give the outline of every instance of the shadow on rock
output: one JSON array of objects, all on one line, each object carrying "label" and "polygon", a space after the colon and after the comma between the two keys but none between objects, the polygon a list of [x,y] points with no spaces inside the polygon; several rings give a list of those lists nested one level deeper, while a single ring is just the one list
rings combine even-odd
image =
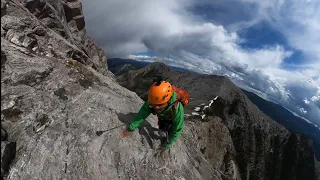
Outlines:
[{"label": "shadow on rock", "polygon": [[[148,143],[151,148],[154,148],[153,140],[159,140],[163,141],[164,139],[164,138],[156,134],[155,135],[155,131],[159,131],[159,129],[152,127],[150,123],[146,120],[145,121],[141,123],[142,124],[138,127],[139,133],[139,134],[145,137]],[[118,116],[119,120],[122,122],[128,127],[132,121],[133,121],[137,114],[138,113],[131,113],[127,114],[119,113]]]}]

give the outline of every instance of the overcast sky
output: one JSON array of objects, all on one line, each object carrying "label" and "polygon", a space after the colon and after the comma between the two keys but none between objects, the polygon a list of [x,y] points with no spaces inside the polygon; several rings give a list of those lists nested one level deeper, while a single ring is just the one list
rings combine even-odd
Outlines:
[{"label": "overcast sky", "polygon": [[213,1],[205,0],[137,0],[133,1],[125,0],[97,0],[93,1],[82,0],[86,24],[89,35],[95,38],[98,44],[105,50],[107,57],[128,57],[143,60],[160,60],[171,65],[187,68],[202,73],[224,75],[230,77],[237,85],[255,92],[268,99],[278,103],[320,126],[320,0],[270,0],[266,1],[246,0],[217,0]]}]

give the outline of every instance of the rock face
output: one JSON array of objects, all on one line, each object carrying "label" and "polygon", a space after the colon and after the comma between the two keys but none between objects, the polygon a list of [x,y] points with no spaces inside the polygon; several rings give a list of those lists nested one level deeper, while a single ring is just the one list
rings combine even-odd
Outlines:
[{"label": "rock face", "polygon": [[310,123],[299,117],[294,115],[288,110],[284,108],[280,105],[263,99],[255,94],[251,92],[246,91],[242,89],[242,90],[253,103],[257,105],[259,109],[269,116],[271,118],[288,129],[290,132],[294,132],[300,134],[313,140],[313,144],[315,149],[315,153],[318,160],[320,160],[320,128],[315,125]]},{"label": "rock face", "polygon": [[316,173],[317,179],[320,179],[320,162],[315,159],[316,163],[316,167],[315,165],[316,169]]},{"label": "rock face", "polygon": [[[84,23],[82,12],[81,3],[77,1],[72,2],[58,1],[30,0],[26,1],[20,0],[21,1],[16,0],[9,3],[5,1],[0,1],[6,5],[6,14],[2,15],[1,22],[2,20],[1,32],[5,39],[17,46],[21,47],[28,49],[25,53],[29,54],[31,53],[44,56],[58,58],[58,59],[71,58],[91,67],[104,74],[106,73],[106,59],[103,50],[98,47],[93,40],[88,37],[84,28]],[[78,21],[81,22],[79,25]],[[82,16],[81,18],[77,16]]]},{"label": "rock face", "polygon": [[131,121],[143,102],[139,96],[135,93],[124,88],[117,83],[113,74],[106,70],[106,59],[102,50],[87,36],[82,15],[81,3],[77,1],[45,0],[1,0],[1,179],[10,179],[132,179],[215,179],[219,180],[240,179],[240,172],[235,159],[232,155],[235,151],[230,133],[219,117],[210,117],[204,121],[186,121],[183,135],[170,150],[162,151],[158,149],[163,138],[162,133],[157,131],[156,116],[150,116],[134,134],[131,138],[121,139],[119,131]]},{"label": "rock face", "polygon": [[[268,179],[272,180],[279,179],[317,179],[317,163],[314,157],[313,142],[296,134],[292,134],[282,126],[276,123],[264,114],[245,96],[243,92],[239,89],[227,78],[211,75],[202,75],[185,72],[176,72],[161,63],[154,63],[141,69],[134,71],[130,71],[116,78],[120,84],[135,92],[145,100],[147,97],[147,90],[151,84],[154,75],[161,75],[166,79],[179,87],[187,90],[191,96],[190,104],[186,108],[185,112],[190,115],[186,119],[188,120],[197,118],[205,122],[207,116],[212,117],[219,117],[228,130],[228,134],[232,137],[232,145],[235,151],[230,150],[226,150],[228,156],[233,157],[240,173],[242,179]],[[207,143],[206,146],[210,145],[212,143]],[[204,148],[208,150],[213,148]],[[203,112],[199,111],[201,108]]]}]

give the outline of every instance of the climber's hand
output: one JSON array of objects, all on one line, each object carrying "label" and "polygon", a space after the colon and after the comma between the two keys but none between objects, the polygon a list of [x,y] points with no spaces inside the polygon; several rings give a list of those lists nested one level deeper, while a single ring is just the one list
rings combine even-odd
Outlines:
[{"label": "climber's hand", "polygon": [[167,141],[165,141],[161,146],[167,149],[171,148],[172,145]]},{"label": "climber's hand", "polygon": [[121,130],[120,132],[120,136],[123,138],[129,136],[130,136],[134,133],[131,131],[125,130]]}]

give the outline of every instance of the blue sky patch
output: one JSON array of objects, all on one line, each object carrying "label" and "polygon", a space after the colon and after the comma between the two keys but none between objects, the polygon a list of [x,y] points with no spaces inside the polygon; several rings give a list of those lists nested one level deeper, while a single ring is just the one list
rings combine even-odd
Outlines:
[{"label": "blue sky patch", "polygon": [[201,17],[207,21],[218,25],[222,25],[226,27],[234,23],[242,21],[249,21],[254,18],[255,14],[257,14],[257,8],[255,8],[256,4],[255,3],[247,2],[243,2],[231,0],[229,0],[229,3],[224,1],[216,1],[204,2],[204,3],[200,1],[196,4],[188,9],[193,14]]},{"label": "blue sky patch", "polygon": [[304,56],[302,52],[297,50],[292,50],[294,49],[290,50],[294,52],[289,58],[284,59],[284,61],[281,65],[281,68],[287,70],[291,71],[300,70],[299,65],[303,65],[305,63],[303,59],[304,59]]},{"label": "blue sky patch", "polygon": [[288,42],[283,34],[278,31],[274,29],[266,22],[262,22],[242,31],[238,32],[238,35],[242,38],[246,40],[238,45],[245,49],[247,48],[254,49],[261,49],[265,47],[273,46],[278,45],[283,46],[286,51],[290,51],[294,53],[289,57],[284,59],[283,63],[281,64],[281,68],[292,71],[297,70],[299,69],[299,65],[301,65],[305,63],[303,59],[305,58],[302,52],[289,46]]},{"label": "blue sky patch", "polygon": [[252,48],[256,49],[258,48],[262,48],[266,46],[281,45],[285,47],[285,48],[289,47],[286,39],[281,33],[274,29],[266,22],[261,22],[248,28],[238,32],[238,34],[241,38],[245,39],[245,42],[238,44],[244,48]]}]

